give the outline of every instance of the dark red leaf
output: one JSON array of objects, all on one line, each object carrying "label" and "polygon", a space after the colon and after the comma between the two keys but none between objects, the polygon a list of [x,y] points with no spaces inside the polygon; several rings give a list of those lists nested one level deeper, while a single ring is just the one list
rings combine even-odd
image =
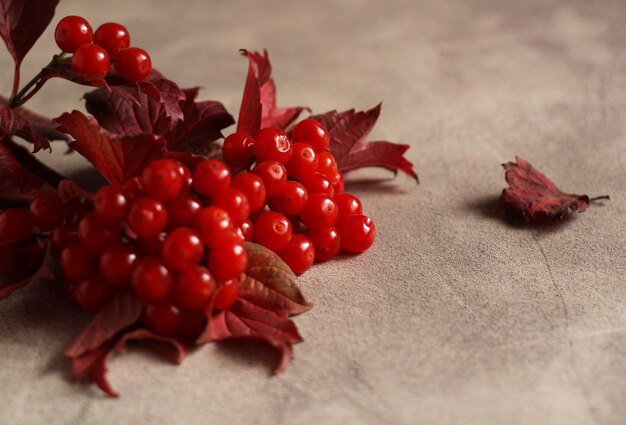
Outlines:
[{"label": "dark red leaf", "polygon": [[241,279],[240,290],[240,297],[258,306],[284,316],[303,313],[313,306],[305,300],[295,282],[296,277],[287,264],[282,261],[279,256],[272,251],[260,245],[252,243],[245,243],[248,256],[248,261],[245,276]]},{"label": "dark red leaf", "polygon": [[554,183],[543,174],[534,168],[526,160],[516,156],[516,163],[510,162],[502,165],[506,171],[505,178],[510,187],[502,191],[500,202],[508,217],[513,222],[521,222],[526,223],[551,219],[556,219],[560,220],[573,213],[585,211],[594,199],[608,199],[608,195],[592,199],[585,195],[568,194],[559,190]]},{"label": "dark red leaf", "polygon": [[240,297],[230,309],[219,313],[210,318],[205,334],[201,337],[206,340],[217,341],[232,339],[251,339],[267,342],[279,352],[282,357],[274,373],[284,372],[293,356],[293,344],[302,341],[294,322],[288,318],[258,306]]},{"label": "dark red leaf", "polygon": [[58,0],[0,0],[0,35],[4,41],[16,64],[19,66],[25,56],[50,23],[54,15]]},{"label": "dark red leaf", "polygon": [[10,138],[15,135],[33,143],[33,152],[35,153],[42,149],[51,149],[48,139],[45,137],[22,116],[18,110],[12,109],[5,104],[0,102],[0,139]]},{"label": "dark red leaf", "polygon": [[63,201],[67,201],[79,197],[83,198],[85,197],[89,197],[91,194],[83,189],[77,184],[71,180],[67,179],[63,179],[59,184],[57,190],[59,196]]},{"label": "dark red leaf", "polygon": [[42,276],[46,268],[45,262],[48,250],[47,245],[41,243],[34,237],[1,245],[0,246],[0,300],[8,296],[15,290],[29,284],[36,276]]},{"label": "dark red leaf", "polygon": [[271,127],[277,127],[285,129],[294,121],[305,108],[301,107],[277,108],[276,103],[276,87],[271,77],[271,65],[266,49],[263,54],[241,50],[241,53],[249,59],[249,66],[237,126],[237,131],[255,135],[260,128]]},{"label": "dark red leaf", "polygon": [[396,172],[401,171],[418,181],[418,177],[413,168],[413,164],[404,157],[404,154],[411,146],[382,141],[368,142],[364,141],[379,117],[381,108],[381,104],[369,110],[357,112],[353,109],[342,112],[332,111],[311,117],[323,124],[329,131],[331,138],[328,150],[333,154],[341,171],[345,172],[364,167],[382,167]]},{"label": "dark red leaf", "polygon": [[56,191],[53,186],[57,183],[59,176],[40,162],[24,148],[14,143],[8,139],[0,141],[0,199],[23,202],[28,202],[42,192],[51,193],[55,193]]},{"label": "dark red leaf", "polygon": [[111,184],[120,185],[128,178],[139,173],[146,163],[163,155],[165,141],[159,136],[148,133],[142,133],[125,136],[113,134],[101,128],[96,120],[88,117],[75,110],[70,113],[64,113],[53,121],[59,125],[57,129],[71,135],[75,140],[69,145],[89,160],[95,167]]}]

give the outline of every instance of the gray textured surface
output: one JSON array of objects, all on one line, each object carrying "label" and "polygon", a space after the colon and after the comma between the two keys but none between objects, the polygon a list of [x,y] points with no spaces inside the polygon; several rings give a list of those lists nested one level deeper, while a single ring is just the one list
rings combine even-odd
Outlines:
[{"label": "gray textured surface", "polygon": [[[367,108],[384,99],[383,113],[373,136],[412,144],[408,157],[415,162],[423,184],[416,186],[405,177],[369,184],[367,179],[388,174],[356,174],[350,186],[376,221],[380,235],[375,247],[364,255],[318,266],[301,278],[301,287],[316,308],[296,320],[306,341],[295,348],[296,358],[285,375],[271,378],[268,371],[275,359],[268,349],[208,346],[193,353],[181,367],[173,367],[142,347],[112,361],[110,378],[123,397],[110,401],[94,388],[69,384],[66,364],[59,354],[87,320],[42,282],[15,294],[0,305],[0,424],[315,424],[626,424],[626,204],[624,200],[626,180],[626,3],[622,1],[469,1],[449,2],[266,2],[64,1],[58,15],[82,14],[95,23],[112,19],[128,25],[136,42],[151,51],[157,68],[183,85],[203,85],[203,97],[222,100],[231,111],[237,111],[246,65],[237,48],[269,48],[282,105],[309,104],[317,113],[332,108]],[[565,190],[598,195],[609,193],[613,200],[552,229],[513,229],[503,222],[493,204],[504,184],[500,163],[519,154],[552,177]],[[82,91],[62,81],[52,81],[30,106],[52,116],[77,106]],[[33,74],[55,48],[49,30],[25,63],[25,75]],[[62,155],[60,146],[49,160],[60,169],[80,174],[83,163]],[[6,94],[10,84],[8,54],[0,54],[0,89]]]}]

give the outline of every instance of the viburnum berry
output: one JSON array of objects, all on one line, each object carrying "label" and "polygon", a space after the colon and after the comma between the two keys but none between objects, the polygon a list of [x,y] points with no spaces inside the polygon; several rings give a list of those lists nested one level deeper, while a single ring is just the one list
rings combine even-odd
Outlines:
[{"label": "viburnum berry", "polygon": [[295,181],[290,180],[282,184],[277,194],[270,199],[270,204],[272,209],[287,216],[295,216],[300,214],[307,204],[308,198],[308,194],[303,185]]},{"label": "viburnum berry", "polygon": [[323,153],[328,147],[330,139],[330,135],[324,126],[314,119],[309,118],[302,121],[297,124],[292,131],[292,135],[294,143],[306,143],[312,146],[316,153]]},{"label": "viburnum berry", "polygon": [[113,295],[113,288],[109,285],[97,274],[93,274],[84,280],[78,282],[74,285],[73,298],[81,309],[94,313],[100,311],[111,299]]},{"label": "viburnum berry", "polygon": [[329,179],[321,173],[316,172],[311,174],[304,176],[300,179],[300,183],[306,188],[307,192],[311,195],[317,193],[321,193],[333,198],[334,192],[333,185]]},{"label": "viburnum berry", "polygon": [[134,83],[145,80],[150,74],[152,67],[151,59],[149,55],[145,50],[135,47],[129,47],[119,50],[115,58],[115,69],[121,76],[129,82]]},{"label": "viburnum berry", "polygon": [[174,199],[180,194],[184,184],[183,180],[183,176],[180,171],[180,164],[176,161],[165,159],[157,159],[149,163],[144,169],[142,173],[142,178],[144,182],[147,193],[153,198],[163,201],[169,201]]},{"label": "viburnum berry", "polygon": [[105,249],[121,239],[121,231],[118,223],[113,223],[105,222],[95,213],[88,213],[79,223],[77,232],[80,242],[94,253],[100,253]]},{"label": "viburnum berry", "polygon": [[313,244],[309,238],[303,235],[293,235],[291,240],[284,249],[278,253],[281,258],[291,269],[296,275],[300,275],[309,269],[312,265],[315,259],[315,249]]},{"label": "viburnum berry", "polygon": [[338,172],[338,167],[335,159],[332,154],[326,151],[318,154],[318,161],[317,172],[318,172],[324,175],[330,180],[334,182],[337,176]]},{"label": "viburnum berry", "polygon": [[72,71],[77,74],[88,75],[96,75],[102,77],[106,76],[110,67],[110,59],[108,53],[100,46],[93,44],[86,44],[77,48],[72,57],[71,61]]},{"label": "viburnum berry", "polygon": [[335,195],[339,194],[344,192],[345,184],[344,178],[342,173],[339,170],[333,182],[333,190]]},{"label": "viburnum berry", "polygon": [[1,213],[0,214],[0,244],[4,244],[25,239],[33,235],[33,219],[26,211],[16,208],[10,208]]},{"label": "viburnum berry", "polygon": [[167,235],[165,232],[158,233],[160,234],[149,236],[142,236],[137,238],[135,242],[135,246],[139,253],[143,256],[159,256],[160,254],[162,245]]},{"label": "viburnum berry", "polygon": [[136,176],[129,179],[124,182],[121,188],[123,193],[124,193],[128,200],[130,200],[146,195],[146,190],[145,185],[142,179]]},{"label": "viburnum berry", "polygon": [[292,145],[292,155],[286,166],[289,176],[295,179],[300,180],[306,176],[313,174],[317,170],[318,160],[316,154],[312,146],[306,143],[296,143]]},{"label": "viburnum berry", "polygon": [[94,210],[102,220],[110,222],[120,222],[125,218],[128,208],[128,203],[126,197],[120,188],[112,186],[104,186],[96,192],[94,199]]},{"label": "viburnum berry", "polygon": [[292,237],[292,226],[288,218],[282,214],[271,211],[261,214],[254,223],[254,233],[256,242],[276,252],[280,251],[287,246]]},{"label": "viburnum berry", "polygon": [[222,242],[219,246],[212,249],[209,254],[208,261],[209,268],[219,281],[225,281],[239,277],[245,270],[247,263],[247,253],[242,242],[237,238],[232,238]]},{"label": "viburnum berry", "polygon": [[33,219],[34,224],[42,231],[49,231],[53,229],[57,226],[63,223],[65,212],[65,205],[62,199],[55,195],[43,193],[35,197],[30,204],[30,213]]},{"label": "viburnum berry", "polygon": [[221,161],[214,159],[202,160],[196,167],[193,173],[193,187],[199,194],[207,197],[211,197],[230,186],[231,182],[231,174],[228,166]]},{"label": "viburnum berry", "polygon": [[315,250],[315,262],[321,262],[328,261],[338,254],[341,248],[341,244],[339,234],[333,226],[329,228],[324,228],[310,231],[307,235],[313,243]]},{"label": "viburnum berry", "polygon": [[182,176],[183,182],[182,188],[181,192],[186,192],[191,188],[193,180],[193,177],[191,172],[190,169],[181,162],[180,161],[176,161],[180,175]]},{"label": "viburnum berry", "polygon": [[279,190],[282,183],[287,181],[287,171],[284,165],[276,161],[265,161],[257,164],[251,171],[252,173],[261,177],[265,186],[266,195],[268,197],[274,196]]},{"label": "viburnum berry", "polygon": [[224,161],[231,166],[243,169],[247,168],[254,153],[254,139],[248,134],[236,132],[226,137],[223,146],[223,153]]},{"label": "viburnum berry", "polygon": [[84,216],[93,211],[93,202],[89,199],[83,199],[80,197],[75,197],[65,202],[65,223],[77,224]]},{"label": "viburnum berry", "polygon": [[217,283],[207,268],[200,266],[196,266],[179,273],[176,279],[173,295],[174,302],[178,307],[186,309],[200,309],[206,306],[211,299],[217,288]]},{"label": "viburnum berry", "polygon": [[226,211],[218,207],[212,206],[200,210],[196,217],[194,227],[203,243],[210,248],[216,247],[224,241],[231,238],[234,231],[234,227],[232,221]]},{"label": "viburnum berry", "polygon": [[222,310],[226,310],[232,306],[239,297],[239,284],[238,280],[233,279],[223,283],[216,294],[213,306],[215,309]]},{"label": "viburnum berry", "polygon": [[139,236],[155,236],[162,232],[166,227],[168,220],[167,212],[164,205],[158,201],[148,197],[142,197],[135,200],[132,204],[127,218],[127,222],[131,230]]},{"label": "viburnum berry", "polygon": [[269,127],[260,130],[255,137],[254,150],[258,162],[269,160],[277,161],[283,164],[287,164],[292,154],[291,144],[286,133],[282,130],[278,128]]},{"label": "viburnum berry", "polygon": [[184,270],[197,264],[204,254],[204,247],[198,235],[191,229],[183,227],[179,227],[170,232],[165,239],[161,247],[161,258],[164,264],[170,269],[180,271]]},{"label": "viburnum berry", "polygon": [[55,29],[55,40],[60,49],[64,52],[73,53],[82,45],[90,44],[93,39],[93,31],[89,23],[83,18],[79,16],[69,15],[60,20]]},{"label": "viburnum berry", "polygon": [[78,238],[76,230],[72,224],[61,224],[55,228],[52,232],[50,236],[51,251],[54,255],[58,257],[61,253],[64,248],[73,243],[78,242]]},{"label": "viburnum berry", "polygon": [[254,230],[252,222],[248,219],[242,223],[240,227],[242,236],[243,236],[244,240],[251,242],[254,240]]},{"label": "viburnum berry", "polygon": [[244,172],[232,177],[231,186],[240,190],[245,196],[248,201],[250,211],[253,212],[260,210],[266,203],[266,194],[265,185],[262,178],[254,173]]},{"label": "viburnum berry", "polygon": [[62,252],[60,262],[64,277],[69,280],[76,282],[85,279],[94,271],[96,259],[92,253],[85,247],[79,243],[75,243],[67,246]]},{"label": "viburnum berry", "polygon": [[194,310],[181,310],[182,316],[182,322],[176,332],[177,338],[194,343],[205,329],[207,320],[206,313],[201,309],[196,309]]},{"label": "viburnum berry", "polygon": [[189,226],[194,224],[197,213],[202,209],[202,204],[199,198],[193,194],[183,193],[173,201],[169,202],[166,206],[168,214],[168,224],[170,228],[174,228],[182,226]]},{"label": "viburnum berry", "polygon": [[328,228],[334,226],[338,217],[338,211],[337,206],[333,200],[324,194],[313,194],[310,198],[300,216],[303,223],[310,229],[315,229]]},{"label": "viburnum berry", "polygon": [[99,258],[98,267],[99,274],[108,284],[119,287],[130,286],[132,274],[136,262],[138,258],[137,252],[131,246],[119,243],[106,249]]},{"label": "viburnum berry", "polygon": [[240,226],[249,217],[250,211],[250,207],[247,199],[244,193],[237,188],[229,187],[216,195],[213,199],[213,205],[224,209],[228,214],[235,226]]},{"label": "viburnum berry", "polygon": [[341,246],[347,251],[353,253],[360,253],[368,249],[372,245],[375,238],[376,230],[374,223],[370,218],[364,215],[352,215],[343,220],[340,224],[339,231],[341,242]]},{"label": "viburnum berry", "polygon": [[118,23],[109,22],[101,25],[95,31],[93,38],[93,42],[106,50],[109,54],[110,58],[114,60],[118,52],[122,49],[130,46],[130,36],[128,31],[125,27]]},{"label": "viburnum berry", "polygon": [[183,323],[183,314],[181,310],[169,302],[160,302],[146,305],[142,316],[142,320],[147,329],[156,334],[166,336],[171,336],[177,333],[177,332]]},{"label": "viburnum berry", "polygon": [[358,214],[362,214],[362,205],[359,199],[355,196],[351,194],[347,193],[340,193],[334,197],[334,201],[337,205],[338,211],[338,222],[342,221],[346,218],[352,215]]},{"label": "viburnum berry", "polygon": [[131,277],[131,282],[134,292],[143,300],[149,302],[159,302],[167,299],[171,291],[173,284],[173,277],[169,270],[155,257],[145,257],[137,261]]}]

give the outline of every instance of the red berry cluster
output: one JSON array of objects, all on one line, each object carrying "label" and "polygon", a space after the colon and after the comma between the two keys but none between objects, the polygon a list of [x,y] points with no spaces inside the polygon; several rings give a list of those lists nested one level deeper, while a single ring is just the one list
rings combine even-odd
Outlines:
[{"label": "red berry cluster", "polygon": [[328,131],[318,122],[313,119],[305,119],[294,127],[291,138],[283,131],[277,128],[264,128],[253,138],[247,134],[235,133],[226,138],[223,148],[224,161],[235,169],[251,170],[236,175],[233,179],[233,185],[245,193],[252,213],[251,219],[245,224],[247,237],[277,252],[296,274],[301,274],[311,267],[314,261],[326,261],[334,257],[342,248],[351,253],[359,253],[368,249],[373,243],[376,231],[373,221],[362,213],[362,204],[356,196],[343,192],[344,180],[333,155],[327,151],[330,138]]},{"label": "red berry cluster", "polygon": [[123,78],[130,82],[139,82],[148,77],[152,68],[150,56],[142,49],[135,47],[130,47],[130,35],[125,27],[117,23],[105,23],[99,26],[94,34],[91,25],[81,16],[65,16],[58,24],[55,31],[55,41],[62,51],[73,54],[71,62],[73,71],[78,74],[89,75],[97,75],[103,77],[109,72],[111,62],[113,62],[116,70]]}]

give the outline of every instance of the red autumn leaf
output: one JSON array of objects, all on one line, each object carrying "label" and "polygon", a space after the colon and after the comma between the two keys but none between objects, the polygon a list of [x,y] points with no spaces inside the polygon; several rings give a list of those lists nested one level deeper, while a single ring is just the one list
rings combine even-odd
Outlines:
[{"label": "red autumn leaf", "polygon": [[18,68],[25,56],[50,23],[54,15],[59,0],[0,0],[0,35],[4,41]]},{"label": "red autumn leaf", "polygon": [[502,191],[500,202],[510,221],[527,223],[549,219],[556,219],[560,220],[573,213],[585,211],[593,200],[610,198],[606,196],[602,196],[591,199],[586,195],[577,195],[564,193],[549,179],[543,174],[534,168],[526,160],[516,156],[516,163],[510,162],[502,165],[506,171],[505,178],[510,187]]},{"label": "red autumn leaf", "polygon": [[295,324],[288,318],[254,304],[240,297],[231,308],[210,317],[208,325],[203,339],[214,341],[218,341],[230,339],[252,339],[267,342],[279,352],[282,357],[274,373],[284,372],[293,356],[293,344],[302,341]]},{"label": "red autumn leaf", "polygon": [[295,283],[296,277],[287,264],[282,261],[279,256],[272,251],[260,245],[252,243],[245,243],[248,259],[245,275],[241,280],[240,287],[240,297],[255,305],[285,316],[303,313],[311,308],[312,304],[306,301]]},{"label": "red autumn leaf", "polygon": [[94,166],[111,184],[120,185],[130,177],[139,173],[146,163],[163,155],[164,151],[164,140],[159,136],[148,133],[143,133],[125,136],[113,134],[101,128],[96,120],[88,117],[76,110],[69,113],[64,113],[53,121],[58,124],[59,130],[70,135],[75,139],[69,146],[88,159]]},{"label": "red autumn leaf", "polygon": [[34,236],[27,239],[0,245],[0,300],[10,295],[13,291],[29,284],[37,275],[42,275],[46,267],[45,262],[48,250],[46,245],[39,242]]},{"label": "red autumn leaf", "polygon": [[366,142],[365,139],[372,129],[380,114],[381,104],[367,111],[357,111],[353,109],[342,112],[332,111],[319,115],[311,116],[325,126],[329,131],[331,138],[328,149],[334,156],[341,171],[345,172],[364,167],[382,167],[396,172],[401,171],[418,181],[418,177],[413,168],[413,164],[403,156],[410,146],[383,141]]},{"label": "red autumn leaf", "polygon": [[89,197],[91,194],[83,189],[73,181],[68,179],[63,179],[59,184],[57,189],[58,195],[65,202],[78,197],[84,198],[85,197]]},{"label": "red autumn leaf", "polygon": [[34,144],[33,153],[35,153],[42,149],[50,149],[50,145],[48,139],[20,113],[19,109],[12,109],[0,98],[0,139],[10,138],[15,135]]},{"label": "red autumn leaf", "polygon": [[276,103],[276,90],[274,82],[271,78],[271,65],[266,49],[263,54],[241,50],[241,53],[249,59],[249,66],[237,126],[237,131],[255,135],[260,128],[271,127],[277,127],[285,129],[296,119],[305,108],[299,107],[277,108]]}]

